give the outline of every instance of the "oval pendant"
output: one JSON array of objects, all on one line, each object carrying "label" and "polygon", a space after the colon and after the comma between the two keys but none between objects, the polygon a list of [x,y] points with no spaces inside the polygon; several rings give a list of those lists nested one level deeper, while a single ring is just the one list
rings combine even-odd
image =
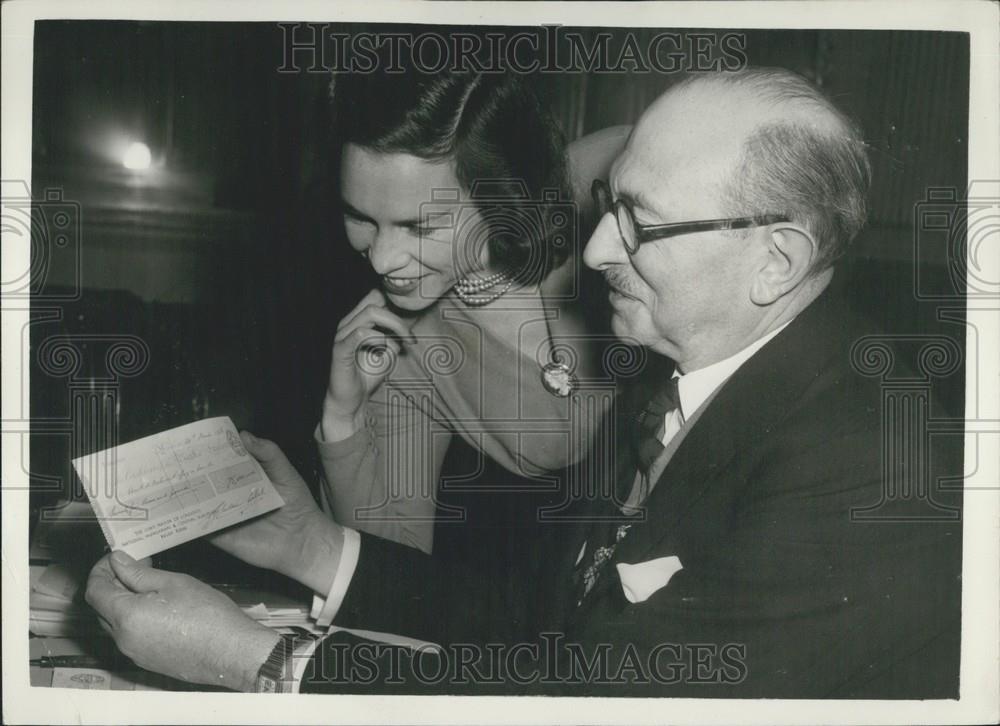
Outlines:
[{"label": "oval pendant", "polygon": [[541,379],[544,387],[551,394],[558,397],[568,397],[576,387],[578,382],[572,370],[564,363],[553,361],[544,366],[541,371]]}]

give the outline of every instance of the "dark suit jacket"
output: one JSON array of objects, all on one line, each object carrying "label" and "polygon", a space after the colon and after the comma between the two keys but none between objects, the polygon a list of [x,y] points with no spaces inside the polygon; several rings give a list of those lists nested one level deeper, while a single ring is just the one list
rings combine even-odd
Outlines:
[{"label": "dark suit jacket", "polygon": [[[957,698],[958,680],[961,554],[960,493],[933,490],[934,499],[954,508],[928,520],[926,499],[895,497],[891,511],[897,521],[861,521],[852,512],[878,504],[884,498],[883,471],[891,457],[913,457],[916,434],[884,435],[883,384],[851,367],[850,347],[866,329],[829,290],[743,365],[722,387],[678,448],[647,501],[644,521],[632,527],[581,607],[573,601],[574,560],[590,531],[587,524],[550,526],[536,548],[545,562],[529,577],[513,571],[505,582],[485,581],[475,573],[446,568],[414,550],[364,535],[357,569],[335,623],[344,626],[404,634],[446,646],[437,665],[397,666],[390,677],[386,653],[358,655],[344,636],[327,638],[308,668],[303,690],[433,693],[546,693],[618,696]],[[630,603],[624,596],[615,563],[637,563],[669,556],[677,556],[684,567],[644,602]],[[622,481],[630,478],[628,431],[647,389],[640,385],[619,397],[616,420],[622,443],[616,451]],[[961,475],[961,443],[913,462],[908,476]],[[472,684],[476,677],[489,681],[486,660],[459,674],[463,646],[507,648],[491,662],[505,673],[491,683]],[[591,514],[612,512],[606,501],[580,504]],[[524,644],[510,660],[510,647]]]}]

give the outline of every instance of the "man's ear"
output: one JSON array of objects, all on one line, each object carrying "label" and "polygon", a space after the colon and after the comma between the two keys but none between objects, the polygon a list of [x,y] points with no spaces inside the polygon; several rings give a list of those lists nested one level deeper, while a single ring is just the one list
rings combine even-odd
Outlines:
[{"label": "man's ear", "polygon": [[816,255],[816,243],[807,231],[797,226],[783,226],[771,229],[764,241],[766,247],[763,265],[758,270],[750,291],[751,299],[754,304],[763,306],[772,304],[781,297],[798,287],[808,275]]}]

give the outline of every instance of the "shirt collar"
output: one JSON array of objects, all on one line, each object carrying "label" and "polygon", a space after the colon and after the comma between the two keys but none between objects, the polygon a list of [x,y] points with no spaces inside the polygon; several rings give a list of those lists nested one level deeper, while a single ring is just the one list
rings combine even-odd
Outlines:
[{"label": "shirt collar", "polygon": [[732,356],[697,370],[682,375],[675,370],[673,377],[678,379],[678,393],[681,415],[685,420],[696,411],[740,366],[762,347],[785,328],[792,321],[791,320],[760,338]]}]

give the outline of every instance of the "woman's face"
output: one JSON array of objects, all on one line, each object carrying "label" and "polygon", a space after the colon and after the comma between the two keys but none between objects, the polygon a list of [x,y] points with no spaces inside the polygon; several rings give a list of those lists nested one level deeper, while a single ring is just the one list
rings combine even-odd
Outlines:
[{"label": "woman's face", "polygon": [[457,179],[451,161],[434,162],[404,153],[379,153],[354,144],[344,146],[340,180],[346,232],[351,246],[365,256],[381,279],[383,290],[394,305],[407,310],[421,310],[432,304],[450,290],[458,279],[488,267],[487,235],[478,213]]}]

